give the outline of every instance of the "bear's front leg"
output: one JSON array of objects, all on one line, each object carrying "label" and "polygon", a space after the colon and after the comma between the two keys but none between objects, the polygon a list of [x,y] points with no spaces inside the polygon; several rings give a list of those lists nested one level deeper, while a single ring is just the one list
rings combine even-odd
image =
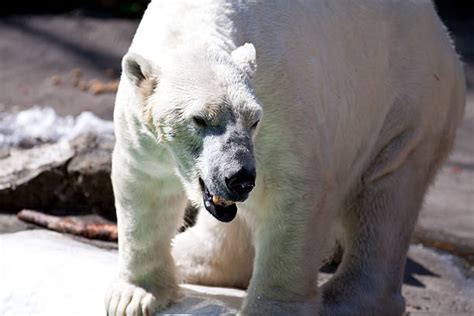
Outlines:
[{"label": "bear's front leg", "polygon": [[176,233],[183,214],[185,199],[178,182],[171,173],[163,178],[158,179],[154,174],[153,170],[145,171],[131,165],[129,158],[125,163],[115,150],[114,154],[112,176],[117,212],[119,240],[119,272],[118,279],[111,287],[106,297],[106,305],[107,315],[150,315],[157,310],[167,306],[179,297],[179,289],[176,277],[175,266],[171,254],[171,240]]},{"label": "bear's front leg", "polygon": [[255,236],[256,255],[252,277],[242,309],[242,315],[314,315],[318,309],[317,277],[321,259],[321,250],[325,243],[325,235],[329,226],[323,212],[318,212],[317,202],[312,199],[308,201],[302,201],[301,196],[296,197],[284,197],[284,195],[274,194],[279,197],[270,204],[269,208],[261,210],[256,219]]}]

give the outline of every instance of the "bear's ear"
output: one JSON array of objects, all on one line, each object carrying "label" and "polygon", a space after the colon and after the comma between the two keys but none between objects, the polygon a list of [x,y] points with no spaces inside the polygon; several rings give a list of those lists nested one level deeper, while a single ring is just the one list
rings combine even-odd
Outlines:
[{"label": "bear's ear", "polygon": [[144,97],[150,96],[155,88],[158,81],[158,70],[156,66],[150,61],[135,53],[127,53],[124,57],[122,61],[122,67],[123,71],[130,82],[136,87],[138,92]]},{"label": "bear's ear", "polygon": [[253,77],[257,67],[256,60],[256,51],[254,45],[250,43],[245,43],[245,44],[235,49],[231,54],[232,59],[241,69],[245,71],[250,78]]}]

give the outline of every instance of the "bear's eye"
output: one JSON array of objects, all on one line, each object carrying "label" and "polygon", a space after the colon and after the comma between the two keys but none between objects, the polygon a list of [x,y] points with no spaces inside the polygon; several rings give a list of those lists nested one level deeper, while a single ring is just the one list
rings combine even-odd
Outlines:
[{"label": "bear's eye", "polygon": [[195,116],[194,115],[193,120],[197,126],[198,125],[200,127],[207,127],[208,125],[204,119],[201,117]]},{"label": "bear's eye", "polygon": [[260,121],[261,120],[257,120],[251,127],[252,130],[256,129],[256,128],[258,125]]}]

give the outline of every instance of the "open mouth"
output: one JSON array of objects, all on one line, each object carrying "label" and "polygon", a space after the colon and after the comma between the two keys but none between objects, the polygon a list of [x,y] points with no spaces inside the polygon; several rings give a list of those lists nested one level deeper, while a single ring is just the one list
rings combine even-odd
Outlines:
[{"label": "open mouth", "polygon": [[233,201],[228,201],[216,195],[211,194],[201,178],[199,178],[199,182],[203,191],[203,200],[205,208],[218,220],[222,222],[228,222],[232,221],[235,217],[237,212],[237,207]]}]

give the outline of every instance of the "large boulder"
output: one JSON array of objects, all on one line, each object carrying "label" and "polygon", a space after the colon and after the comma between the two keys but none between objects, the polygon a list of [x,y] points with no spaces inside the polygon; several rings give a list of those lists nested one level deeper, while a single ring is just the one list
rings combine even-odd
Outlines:
[{"label": "large boulder", "polygon": [[[3,133],[0,143],[1,152],[0,161],[0,211],[16,212],[24,208],[39,209],[57,214],[86,213],[94,212],[115,220],[113,193],[110,178],[111,158],[114,142],[112,122],[100,120],[91,113],[86,113],[75,119],[68,118],[50,117],[54,112],[33,108],[27,116],[26,111],[14,114],[0,121],[0,128]],[[35,124],[43,125],[39,128]],[[37,122],[43,117],[43,121]],[[44,121],[50,122],[44,125]]]}]

